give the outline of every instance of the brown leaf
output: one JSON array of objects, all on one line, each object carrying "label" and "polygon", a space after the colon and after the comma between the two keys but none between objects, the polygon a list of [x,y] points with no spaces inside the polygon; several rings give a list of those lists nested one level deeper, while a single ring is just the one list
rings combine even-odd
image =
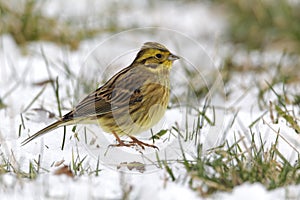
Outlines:
[{"label": "brown leaf", "polygon": [[74,176],[72,172],[68,166],[66,165],[65,165],[61,167],[56,170],[55,170],[54,174],[57,175],[63,175],[63,174],[65,175],[73,178]]}]

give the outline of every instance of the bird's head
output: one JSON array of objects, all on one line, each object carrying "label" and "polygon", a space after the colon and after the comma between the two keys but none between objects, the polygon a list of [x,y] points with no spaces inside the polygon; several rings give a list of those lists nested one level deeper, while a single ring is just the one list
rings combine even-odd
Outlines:
[{"label": "bird's head", "polygon": [[179,57],[173,54],[164,46],[158,43],[154,42],[146,42],[142,47],[138,53],[133,63],[133,64],[138,65],[142,65],[148,68],[152,71],[169,70],[171,69],[173,61],[174,61],[180,58]]}]

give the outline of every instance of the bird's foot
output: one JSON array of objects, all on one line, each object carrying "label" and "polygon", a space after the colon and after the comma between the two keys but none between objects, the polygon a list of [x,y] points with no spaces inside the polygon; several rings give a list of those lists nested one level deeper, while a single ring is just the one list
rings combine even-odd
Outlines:
[{"label": "bird's foot", "polygon": [[148,147],[154,148],[158,150],[160,149],[156,146],[152,144],[145,143],[132,136],[127,135],[129,136],[132,141],[129,142],[129,144],[133,145],[137,145],[141,147],[143,149],[145,149],[145,146]]},{"label": "bird's foot", "polygon": [[144,151],[145,147],[149,147],[154,148],[158,150],[160,149],[156,146],[151,144],[145,143],[132,136],[128,135],[128,136],[131,140],[132,141],[127,142],[120,139],[120,138],[117,134],[113,132],[113,134],[115,137],[118,143],[116,144],[112,144],[108,146],[111,147],[125,147],[140,146]]}]

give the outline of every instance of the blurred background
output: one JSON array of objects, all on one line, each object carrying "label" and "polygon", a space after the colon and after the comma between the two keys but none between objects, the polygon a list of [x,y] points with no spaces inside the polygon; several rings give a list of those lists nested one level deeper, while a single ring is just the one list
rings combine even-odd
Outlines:
[{"label": "blurred background", "polygon": [[264,0],[255,0],[250,2],[245,0],[230,0],[225,2],[216,0],[202,0],[152,1],[109,1],[111,2],[89,0],[85,1],[81,0],[74,3],[71,1],[45,0],[47,1],[29,0],[23,0],[19,1],[15,0],[8,1],[0,0],[1,22],[1,34],[10,34],[18,45],[23,46],[30,42],[39,41],[47,41],[62,45],[67,45],[70,49],[75,50],[78,48],[80,41],[104,34],[111,34],[130,29],[153,26],[159,26],[176,30],[181,31],[197,40],[203,41],[216,39],[216,37],[223,42],[229,42],[235,45],[239,44],[244,48],[248,50],[272,50],[285,51],[291,53],[298,53],[299,51],[299,1],[295,0],[279,0],[275,2]]}]

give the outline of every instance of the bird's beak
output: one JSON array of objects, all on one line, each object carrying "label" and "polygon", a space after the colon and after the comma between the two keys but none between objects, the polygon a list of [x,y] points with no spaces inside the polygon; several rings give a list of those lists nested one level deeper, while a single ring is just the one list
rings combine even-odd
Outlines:
[{"label": "bird's beak", "polygon": [[168,60],[173,61],[180,59],[180,57],[173,54],[171,54],[168,56]]}]

